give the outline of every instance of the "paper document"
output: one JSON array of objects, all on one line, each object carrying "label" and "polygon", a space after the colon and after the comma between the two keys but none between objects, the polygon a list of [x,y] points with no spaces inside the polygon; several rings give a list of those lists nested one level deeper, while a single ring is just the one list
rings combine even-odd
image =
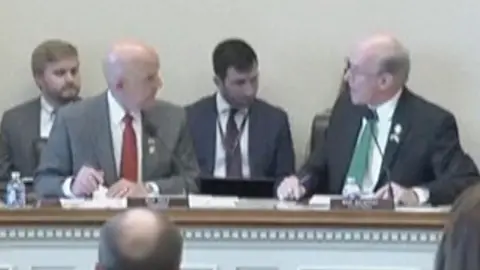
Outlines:
[{"label": "paper document", "polygon": [[107,193],[108,189],[102,185],[100,185],[97,190],[93,192],[92,197],[94,199],[103,199],[107,198]]},{"label": "paper document", "polygon": [[309,202],[310,205],[321,205],[328,206],[330,205],[330,201],[332,197],[333,196],[323,195],[313,195]]},{"label": "paper document", "polygon": [[216,197],[208,195],[191,194],[189,195],[190,207],[195,208],[235,208],[238,201],[238,197],[229,197],[225,196],[225,197],[222,196]]},{"label": "paper document", "polygon": [[441,206],[435,207],[429,206],[409,207],[403,207],[397,206],[395,210],[395,211],[400,212],[408,212],[427,213],[445,213],[450,211],[451,207],[452,206]]},{"label": "paper document", "polygon": [[60,199],[60,201],[62,208],[69,209],[122,209],[127,207],[127,201],[125,198],[121,199],[115,198],[107,198],[106,194],[108,189],[104,186],[100,186],[97,190],[92,193],[92,199],[79,198],[69,199]]}]

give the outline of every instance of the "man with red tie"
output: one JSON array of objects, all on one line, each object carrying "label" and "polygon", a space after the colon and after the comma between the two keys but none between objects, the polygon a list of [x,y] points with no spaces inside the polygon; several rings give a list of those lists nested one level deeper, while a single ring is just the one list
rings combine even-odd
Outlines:
[{"label": "man with red tie", "polygon": [[195,156],[191,139],[187,130],[185,113],[182,108],[164,101],[157,101],[155,97],[158,89],[163,85],[159,73],[159,59],[155,49],[137,41],[122,41],[114,44],[104,61],[104,72],[108,87],[106,92],[59,111],[48,144],[44,150],[34,179],[36,191],[41,197],[80,197],[89,196],[101,186],[108,188],[107,197],[118,197],[144,196],[150,193],[159,194],[174,194],[196,191],[195,179],[199,171]]}]

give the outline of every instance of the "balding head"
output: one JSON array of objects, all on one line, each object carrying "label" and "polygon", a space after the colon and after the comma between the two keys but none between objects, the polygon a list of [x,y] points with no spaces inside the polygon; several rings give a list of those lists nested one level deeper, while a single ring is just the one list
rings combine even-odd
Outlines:
[{"label": "balding head", "polygon": [[179,232],[171,222],[164,216],[157,212],[147,209],[131,209],[113,218],[105,223],[101,231],[99,249],[99,257],[98,264],[100,269],[109,270],[155,270],[159,269],[170,270],[178,270],[180,266],[182,251],[183,240]]},{"label": "balding head", "polygon": [[156,91],[162,86],[162,82],[159,76],[159,69],[160,67],[158,54],[154,48],[141,42],[133,40],[123,40],[113,44],[103,61],[103,69],[105,78],[109,88],[120,103],[128,110],[136,111],[144,108],[150,106],[155,99]]},{"label": "balding head", "polygon": [[355,48],[349,58],[351,67],[346,76],[351,89],[353,103],[360,104],[377,105],[386,101],[392,97],[403,87],[407,80],[410,68],[410,60],[408,50],[394,37],[387,34],[378,34],[360,42]]}]

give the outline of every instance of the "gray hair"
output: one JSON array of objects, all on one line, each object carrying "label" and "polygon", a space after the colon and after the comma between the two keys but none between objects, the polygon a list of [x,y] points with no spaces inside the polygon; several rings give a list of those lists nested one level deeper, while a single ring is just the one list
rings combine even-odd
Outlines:
[{"label": "gray hair", "polygon": [[381,73],[388,73],[394,76],[398,76],[404,84],[408,79],[410,71],[410,57],[408,51],[404,48],[398,45],[393,52],[388,54],[381,58],[380,62],[379,67]]}]

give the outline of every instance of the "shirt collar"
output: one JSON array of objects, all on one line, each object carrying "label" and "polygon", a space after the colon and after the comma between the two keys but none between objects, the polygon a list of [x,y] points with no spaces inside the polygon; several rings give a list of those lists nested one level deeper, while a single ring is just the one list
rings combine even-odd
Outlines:
[{"label": "shirt collar", "polygon": [[[111,92],[111,90],[107,90],[107,99],[109,110],[110,117],[110,121],[115,124],[119,124],[123,123],[123,119],[126,113],[125,109],[123,107],[116,99]],[[129,112],[132,116],[134,121],[139,121],[141,118],[141,113],[139,112]]]},{"label": "shirt collar", "polygon": [[[217,92],[216,97],[216,99],[217,111],[219,115],[223,114],[227,114],[230,112],[231,106],[224,98],[221,94]],[[246,114],[248,110],[247,108],[239,110],[239,113],[244,114]]]},{"label": "shirt collar", "polygon": [[403,91],[404,90],[400,90],[391,98],[385,102],[375,107],[370,107],[370,109],[374,109],[376,112],[379,118],[379,120],[391,120],[393,116],[395,110],[399,99]]},{"label": "shirt collar", "polygon": [[54,107],[46,100],[46,99],[43,95],[40,97],[41,109],[49,115],[51,116],[55,111]]}]

